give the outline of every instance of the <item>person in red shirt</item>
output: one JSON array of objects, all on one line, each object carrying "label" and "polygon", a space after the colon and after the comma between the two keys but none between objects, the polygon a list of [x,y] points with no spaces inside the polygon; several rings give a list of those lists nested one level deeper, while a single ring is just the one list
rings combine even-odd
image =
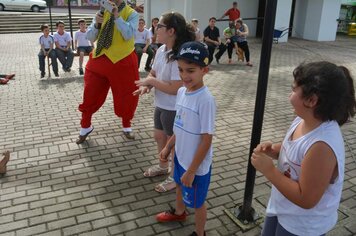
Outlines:
[{"label": "person in red shirt", "polygon": [[240,11],[237,7],[237,5],[238,5],[236,1],[234,2],[233,3],[233,7],[227,10],[219,19],[220,20],[224,18],[226,16],[230,17],[229,18],[229,21],[235,21],[240,18]]}]

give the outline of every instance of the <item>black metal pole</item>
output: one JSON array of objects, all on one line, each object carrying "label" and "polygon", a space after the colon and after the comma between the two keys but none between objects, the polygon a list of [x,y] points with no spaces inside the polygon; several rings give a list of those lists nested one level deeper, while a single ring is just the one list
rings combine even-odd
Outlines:
[{"label": "black metal pole", "polygon": [[255,178],[256,172],[255,168],[251,165],[251,157],[253,150],[260,142],[263,120],[264,111],[268,81],[269,69],[270,63],[271,51],[273,40],[273,34],[275,19],[277,0],[267,0],[265,11],[264,23],[262,39],[262,47],[261,51],[259,72],[255,105],[253,124],[251,138],[250,148],[247,172],[246,177],[244,197],[243,205],[240,208],[240,212],[237,219],[250,222],[254,221],[254,214],[255,212],[251,205],[252,205],[252,201]]},{"label": "black metal pole", "polygon": [[[69,22],[70,30],[71,38],[73,39],[72,24],[71,10],[71,6],[70,4],[71,0],[68,0],[68,6]],[[74,43],[72,39],[72,51],[74,48]]]},{"label": "black metal pole", "polygon": [[53,35],[53,26],[52,21],[51,6],[52,5],[51,1],[48,1],[48,5],[49,11],[50,21],[51,35]]}]

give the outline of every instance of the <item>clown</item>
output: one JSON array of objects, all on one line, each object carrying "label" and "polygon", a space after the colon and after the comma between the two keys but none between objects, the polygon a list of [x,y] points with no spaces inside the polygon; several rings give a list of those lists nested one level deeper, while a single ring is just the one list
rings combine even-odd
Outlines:
[{"label": "clown", "polygon": [[106,11],[97,13],[92,23],[88,28],[87,35],[87,39],[91,41],[97,41],[97,46],[91,54],[87,64],[84,76],[84,87],[83,102],[79,105],[79,109],[82,113],[80,134],[76,143],[79,144],[83,143],[94,128],[91,123],[92,116],[105,102],[109,89],[111,89],[114,103],[114,111],[117,116],[122,118],[122,122],[123,132],[126,138],[131,139],[135,138],[131,128],[131,124],[138,102],[138,97],[131,94],[136,90],[135,80],[139,80],[137,56],[134,51],[134,32],[137,30],[139,17],[138,13],[131,8],[122,0],[114,0],[109,2],[113,7],[112,12]]}]

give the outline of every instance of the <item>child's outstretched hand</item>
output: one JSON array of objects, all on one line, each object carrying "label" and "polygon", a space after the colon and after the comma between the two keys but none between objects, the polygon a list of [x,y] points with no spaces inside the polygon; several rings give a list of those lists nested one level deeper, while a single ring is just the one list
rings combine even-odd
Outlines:
[{"label": "child's outstretched hand", "polygon": [[141,95],[148,93],[152,90],[151,89],[149,86],[141,86],[141,87],[133,92],[133,94],[134,96]]},{"label": "child's outstretched hand", "polygon": [[149,75],[146,79],[139,80],[135,81],[136,86],[153,86],[153,83],[155,79],[154,77]]}]

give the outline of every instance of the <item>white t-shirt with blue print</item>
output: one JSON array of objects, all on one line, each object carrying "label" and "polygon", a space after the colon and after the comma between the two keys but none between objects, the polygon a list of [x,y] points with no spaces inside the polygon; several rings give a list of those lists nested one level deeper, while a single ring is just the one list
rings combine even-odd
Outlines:
[{"label": "white t-shirt with blue print", "polygon": [[39,39],[39,43],[40,45],[44,45],[45,50],[46,49],[50,49],[51,48],[51,44],[54,44],[54,37],[52,35],[48,35],[46,38],[44,35],[41,35]]},{"label": "white t-shirt with blue print", "polygon": [[[214,134],[215,126],[216,103],[214,98],[206,86],[205,86],[193,92],[187,92],[187,88],[182,87],[178,90],[176,106],[176,115],[174,123],[174,133],[176,137],[175,150],[179,164],[186,170],[189,168],[199,145],[201,141],[201,135],[206,133],[209,134]],[[197,170],[196,175],[202,176],[208,173],[212,162],[213,150],[212,152],[212,144],[207,153],[205,158]]]}]

